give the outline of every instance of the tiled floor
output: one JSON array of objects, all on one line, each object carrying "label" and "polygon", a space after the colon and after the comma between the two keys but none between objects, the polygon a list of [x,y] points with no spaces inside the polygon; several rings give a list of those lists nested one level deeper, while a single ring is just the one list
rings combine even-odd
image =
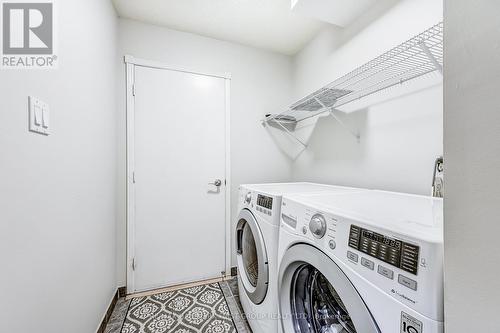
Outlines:
[{"label": "tiled floor", "polygon": [[[220,285],[225,297],[235,325],[238,333],[252,333],[245,319],[239,298],[238,289],[237,278],[234,278],[220,283]],[[131,301],[124,298],[120,298],[117,303],[106,329],[105,333],[120,333],[124,321]]]},{"label": "tiled floor", "polygon": [[221,288],[223,292],[227,302],[235,324],[238,333],[250,333],[252,332],[245,318],[243,310],[239,298],[237,278],[235,278],[220,283]]},{"label": "tiled floor", "polygon": [[120,333],[129,305],[132,300],[127,300],[123,297],[124,298],[119,298],[106,328],[105,333]]}]

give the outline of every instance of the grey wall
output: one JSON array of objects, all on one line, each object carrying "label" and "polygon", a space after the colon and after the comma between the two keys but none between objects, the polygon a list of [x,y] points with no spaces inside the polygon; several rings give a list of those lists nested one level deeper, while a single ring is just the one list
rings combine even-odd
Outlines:
[{"label": "grey wall", "polygon": [[[94,0],[57,0],[56,26],[57,30],[59,68],[55,70],[0,70],[0,251],[2,255],[0,272],[0,332],[39,333],[65,332],[78,333],[95,332],[116,289],[115,258],[116,112],[116,15],[110,1]],[[51,135],[47,137],[28,132],[28,95],[33,95],[48,103],[51,109]]]},{"label": "grey wall", "polygon": [[498,332],[500,325],[500,287],[500,252],[496,248],[499,242],[500,227],[498,210],[500,201],[500,53],[500,2],[484,0],[468,1],[445,0],[445,51],[444,120],[445,125],[444,143],[446,174],[445,223],[445,327],[447,332],[457,333],[468,332]]},{"label": "grey wall", "polygon": [[[361,133],[360,143],[331,117],[320,118],[312,133],[308,147],[294,160],[293,175],[295,181],[310,181],[381,189],[428,195],[431,190],[433,167],[436,157],[443,154],[442,139],[442,115],[443,107],[441,78],[439,74],[433,74],[411,83],[406,83],[401,87],[396,87],[351,104],[348,111],[355,111],[340,117],[353,129]],[[434,25],[442,20],[442,0],[402,0],[381,2],[382,6],[377,6],[367,12],[351,26],[343,30],[331,28],[325,30],[294,58],[294,97],[298,99],[343,75]]]},{"label": "grey wall", "polygon": [[[118,84],[119,102],[119,128],[118,203],[117,256],[118,282],[124,285],[126,268],[126,203],[125,190],[126,186],[125,167],[126,158],[125,105],[125,68],[122,57],[127,54],[140,58],[158,61],[172,65],[206,72],[231,73],[231,170],[232,222],[236,219],[238,185],[245,183],[254,183],[288,181],[291,179],[291,162],[273,142],[273,138],[259,122],[266,113],[274,113],[280,107],[288,104],[291,90],[291,57],[240,45],[125,19],[119,19],[119,70]],[[177,175],[182,178],[190,175]]]}]

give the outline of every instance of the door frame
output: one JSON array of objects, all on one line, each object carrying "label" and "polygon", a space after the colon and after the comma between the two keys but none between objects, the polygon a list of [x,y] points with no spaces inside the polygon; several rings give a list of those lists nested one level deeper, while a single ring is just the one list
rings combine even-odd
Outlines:
[{"label": "door frame", "polygon": [[126,284],[127,294],[133,293],[135,289],[134,271],[135,243],[135,193],[133,189],[134,177],[135,156],[134,152],[135,146],[135,67],[141,67],[152,68],[162,70],[181,72],[198,75],[220,78],[225,80],[225,184],[224,188],[225,200],[225,271],[221,272],[224,277],[231,274],[231,186],[230,141],[230,95],[231,73],[210,73],[202,71],[185,68],[155,61],[137,58],[127,54],[124,58],[126,70],[126,185],[126,199],[127,203],[126,222]]}]

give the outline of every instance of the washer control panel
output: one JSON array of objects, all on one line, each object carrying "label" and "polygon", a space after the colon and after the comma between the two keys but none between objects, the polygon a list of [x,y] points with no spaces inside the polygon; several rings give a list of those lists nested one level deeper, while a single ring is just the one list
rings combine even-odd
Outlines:
[{"label": "washer control panel", "polygon": [[348,242],[349,247],[353,248],[370,256],[378,259],[412,274],[417,275],[419,259],[419,247],[385,235],[366,229],[360,227],[353,224],[350,228],[350,232]]}]

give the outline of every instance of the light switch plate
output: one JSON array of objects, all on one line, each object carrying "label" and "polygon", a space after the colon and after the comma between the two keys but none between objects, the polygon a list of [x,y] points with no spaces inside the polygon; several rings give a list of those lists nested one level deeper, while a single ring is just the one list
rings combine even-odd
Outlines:
[{"label": "light switch plate", "polygon": [[29,131],[45,135],[49,135],[50,123],[50,115],[49,108],[48,104],[44,102],[33,96],[29,96]]}]

